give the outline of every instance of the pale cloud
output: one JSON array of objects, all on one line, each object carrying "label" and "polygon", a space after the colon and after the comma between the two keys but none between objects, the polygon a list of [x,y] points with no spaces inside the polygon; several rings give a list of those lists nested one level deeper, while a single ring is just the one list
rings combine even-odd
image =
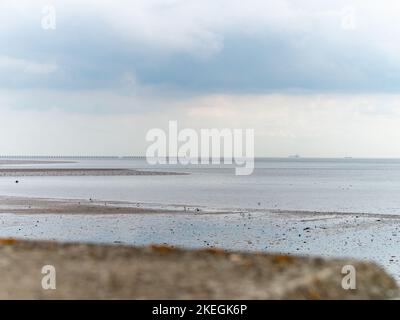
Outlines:
[{"label": "pale cloud", "polygon": [[[257,156],[285,156],[296,153],[306,157],[342,157],[346,156],[361,157],[400,157],[400,131],[397,126],[400,119],[400,95],[343,95],[339,94],[319,95],[295,95],[270,94],[266,95],[212,95],[168,101],[168,113],[162,107],[163,101],[153,102],[160,105],[148,109],[145,113],[71,113],[59,109],[45,110],[17,110],[13,108],[0,107],[0,148],[3,153],[65,154],[144,155],[147,145],[145,138],[147,131],[153,128],[167,129],[169,120],[177,120],[179,128],[191,128],[198,130],[205,128],[251,128],[255,130],[255,147]],[[378,113],[381,102],[385,105],[387,111]]]},{"label": "pale cloud", "polygon": [[49,74],[55,72],[58,68],[57,64],[51,63],[41,63],[33,61],[21,59],[0,55],[0,72],[3,70],[7,70],[13,72],[18,72],[38,75],[45,74]]}]

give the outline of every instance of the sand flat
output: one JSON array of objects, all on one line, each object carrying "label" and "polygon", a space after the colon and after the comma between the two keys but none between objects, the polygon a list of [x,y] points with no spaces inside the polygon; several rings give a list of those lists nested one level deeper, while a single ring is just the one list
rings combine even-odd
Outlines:
[{"label": "sand flat", "polygon": [[8,165],[24,165],[51,164],[63,164],[76,163],[75,161],[57,160],[31,160],[13,159],[0,159],[0,166],[3,165],[3,166]]},{"label": "sand flat", "polygon": [[[0,196],[0,213],[29,214],[127,214],[150,213],[159,213],[169,211],[155,208],[143,207],[139,204],[131,202],[115,201],[107,201],[91,199],[53,199],[41,198],[19,197],[14,197]],[[173,210],[169,210],[170,213],[174,212]]]},{"label": "sand flat", "polygon": [[130,169],[90,168],[0,168],[0,177],[15,177],[38,176],[143,176],[166,175],[185,175],[188,173],[184,173],[161,171],[139,170]]},{"label": "sand flat", "polygon": [[14,237],[30,239],[106,243],[121,243],[133,245],[164,244],[193,248],[204,247],[219,247],[231,250],[259,251],[301,255],[320,255],[326,257],[349,257],[376,262],[383,266],[400,282],[400,215],[392,215],[328,212],[317,212],[270,210],[263,210],[236,212],[227,210],[223,211],[215,211],[201,207],[199,211],[193,206],[96,200],[30,198],[1,196],[0,201],[0,237]]}]

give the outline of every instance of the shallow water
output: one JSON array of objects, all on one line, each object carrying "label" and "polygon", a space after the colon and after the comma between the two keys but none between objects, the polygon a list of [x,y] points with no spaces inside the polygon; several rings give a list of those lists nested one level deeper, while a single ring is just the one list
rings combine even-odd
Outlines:
[{"label": "shallow water", "polygon": [[[249,176],[235,176],[233,168],[218,166],[211,167],[177,166],[150,166],[143,160],[81,160],[77,163],[69,164],[56,164],[51,167],[128,168],[187,172],[191,175],[177,176],[123,176],[101,177],[22,177],[19,184],[14,184],[15,178],[0,177],[0,194],[7,195],[72,198],[93,198],[105,200],[118,200],[155,203],[206,206],[214,208],[256,208],[319,211],[385,213],[400,214],[400,160],[318,159],[291,159],[257,159],[255,172]],[[50,165],[38,165],[34,167],[47,167]]]},{"label": "shallow water", "polygon": [[174,214],[73,215],[34,215],[0,214],[0,237],[15,237],[23,239],[41,239],[62,241],[145,245],[157,243],[193,248],[206,247],[219,247],[235,250],[274,252],[307,255],[317,255],[329,257],[351,257],[366,260],[373,260],[383,266],[400,281],[400,227],[391,221],[379,222],[373,217],[338,216],[309,218],[280,216],[258,213],[250,214]]}]

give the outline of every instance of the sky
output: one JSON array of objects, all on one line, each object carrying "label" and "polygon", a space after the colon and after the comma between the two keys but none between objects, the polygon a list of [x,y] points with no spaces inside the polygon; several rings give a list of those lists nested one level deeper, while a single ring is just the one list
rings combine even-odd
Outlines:
[{"label": "sky", "polygon": [[0,5],[0,154],[73,155],[144,155],[148,143],[144,138],[151,128],[168,128],[168,121],[176,120],[180,129],[225,128],[255,129],[255,150],[257,156],[285,156],[293,154],[310,157],[400,157],[400,3],[395,0],[372,1],[310,0],[250,0],[245,2],[234,0],[88,0],[84,1],[70,0],[1,0]]}]

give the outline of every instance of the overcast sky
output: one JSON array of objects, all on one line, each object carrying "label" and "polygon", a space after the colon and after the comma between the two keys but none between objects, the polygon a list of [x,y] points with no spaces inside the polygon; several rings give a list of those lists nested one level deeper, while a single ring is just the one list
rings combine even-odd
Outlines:
[{"label": "overcast sky", "polygon": [[[145,0],[141,1],[103,0],[76,1],[0,0],[0,154],[48,154],[127,155],[144,154],[147,145],[144,135],[153,127],[167,128],[168,120],[177,120],[180,128],[255,128],[256,155],[261,156],[286,156],[290,154],[326,157],[400,157],[400,2],[395,0],[376,1],[264,0]],[[56,14],[56,29],[43,29],[42,22],[48,11],[42,11],[46,5],[54,6]]]}]

